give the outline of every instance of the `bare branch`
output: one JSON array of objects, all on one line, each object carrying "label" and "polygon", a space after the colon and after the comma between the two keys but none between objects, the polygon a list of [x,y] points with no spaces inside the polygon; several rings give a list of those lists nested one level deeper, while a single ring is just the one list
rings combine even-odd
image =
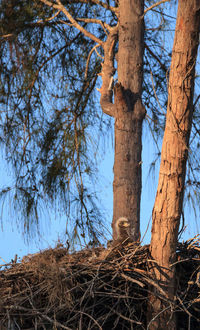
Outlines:
[{"label": "bare branch", "polygon": [[55,4],[50,1],[46,0],[39,0],[50,7],[52,7],[56,9],[60,9],[57,7],[59,6]]},{"label": "bare branch", "polygon": [[146,285],[140,281],[137,280],[133,278],[122,273],[121,276],[128,281],[138,284],[140,287],[144,287]]},{"label": "bare branch", "polygon": [[[98,46],[102,46],[104,50],[104,62],[102,66],[102,70],[101,74],[102,78],[102,86],[100,90],[101,95],[100,102],[103,112],[111,116],[114,116],[114,106],[112,102],[113,88],[113,76],[115,72],[114,63],[114,48],[117,38],[118,26],[113,28],[108,25],[103,25],[104,23],[99,20],[92,20],[84,19],[84,21],[89,20],[86,22],[94,22],[102,25],[110,32],[107,38],[106,42],[104,42],[88,31],[79,24],[71,15],[63,5],[60,0],[56,0],[57,4],[53,3],[48,0],[39,0],[50,7],[53,7],[54,9],[62,11],[74,27],[75,27],[86,36],[96,42]],[[91,51],[88,57],[85,75],[87,78],[87,74],[89,62],[93,50],[96,50],[97,46],[91,50]],[[97,4],[103,4],[98,0],[92,0]]]},{"label": "bare branch", "polygon": [[99,91],[101,94],[100,102],[103,112],[111,116],[114,116],[114,106],[112,102],[113,88],[113,76],[115,72],[114,63],[114,48],[117,38],[118,30],[118,26],[116,26],[108,36],[103,48],[104,48],[104,62],[102,66],[102,70],[101,74],[102,78],[102,86],[100,90]]},{"label": "bare branch", "polygon": [[52,17],[42,20],[42,19],[36,22],[36,23],[40,23],[47,22],[52,20],[59,15],[60,11],[59,9]]},{"label": "bare branch", "polygon": [[95,51],[98,56],[103,60],[104,58],[97,50],[95,47]]},{"label": "bare branch", "polygon": [[87,80],[88,71],[89,63],[92,53],[96,50],[97,47],[100,47],[100,45],[95,45],[91,50],[88,56],[86,64],[85,75],[85,80]]},{"label": "bare branch", "polygon": [[10,38],[14,36],[14,34],[7,34],[0,36],[2,38]]},{"label": "bare branch", "polygon": [[[78,1],[76,2],[86,3],[92,3],[100,6],[115,13],[117,17],[118,12],[118,8],[117,7],[109,6],[108,3],[105,3],[99,0],[77,0]],[[77,1],[75,0],[74,2],[75,2]]]},{"label": "bare branch", "polygon": [[163,3],[168,2],[170,2],[170,0],[162,0],[154,4],[148,8],[144,10],[144,15],[143,16],[149,11],[154,8],[158,6]]},{"label": "bare branch", "polygon": [[57,4],[55,4],[47,0],[39,0],[50,7],[52,7],[55,9],[62,11],[72,24],[72,25],[85,35],[87,37],[91,39],[97,43],[98,44],[103,45],[104,43],[104,42],[88,31],[79,24],[77,22],[71,15],[64,6],[61,2],[60,0],[56,0]]},{"label": "bare branch", "polygon": [[71,23],[69,23],[63,20],[59,20],[58,23],[60,23],[64,24],[68,26],[73,26],[73,24]]},{"label": "bare branch", "polygon": [[77,18],[77,21],[82,21],[86,23],[91,23],[100,24],[107,35],[107,31],[106,33],[105,28],[109,31],[113,30],[112,29],[112,27],[108,24],[98,19],[86,18]]}]

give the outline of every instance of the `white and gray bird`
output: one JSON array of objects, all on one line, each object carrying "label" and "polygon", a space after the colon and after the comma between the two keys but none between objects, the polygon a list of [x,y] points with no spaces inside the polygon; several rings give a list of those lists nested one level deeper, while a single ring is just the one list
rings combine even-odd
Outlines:
[{"label": "white and gray bird", "polygon": [[120,217],[114,224],[116,236],[116,240],[115,238],[116,243],[121,242],[128,242],[130,238],[130,224],[127,218],[123,217]]},{"label": "white and gray bird", "polygon": [[118,219],[117,220],[114,225],[115,227],[115,229],[117,234],[116,236],[118,240],[122,240],[123,238],[125,239],[129,237],[129,230],[130,224],[127,218],[123,217],[122,217]]},{"label": "white and gray bird", "polygon": [[130,242],[130,224],[127,218],[123,217],[121,217],[113,224],[115,235],[115,240],[109,240],[107,243],[107,248],[111,248],[112,246],[116,246],[117,244],[125,242],[126,243]]}]

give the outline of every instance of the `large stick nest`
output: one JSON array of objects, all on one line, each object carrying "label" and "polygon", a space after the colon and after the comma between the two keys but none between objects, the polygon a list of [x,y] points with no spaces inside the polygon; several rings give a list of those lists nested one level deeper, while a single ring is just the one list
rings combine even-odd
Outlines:
[{"label": "large stick nest", "polygon": [[[84,250],[71,254],[63,247],[58,247],[54,249],[49,249],[37,254],[24,257],[20,263],[13,262],[5,266],[0,272],[0,329],[90,329],[147,329],[146,317],[149,288],[153,288],[162,299],[162,289],[152,279],[149,274],[150,259],[148,246],[137,246],[132,243],[122,248],[106,249],[102,247]],[[175,302],[165,302],[176,311],[178,323],[178,329],[195,329],[199,328],[200,310],[200,256],[199,237],[178,245],[176,269],[177,273],[177,298]]]}]

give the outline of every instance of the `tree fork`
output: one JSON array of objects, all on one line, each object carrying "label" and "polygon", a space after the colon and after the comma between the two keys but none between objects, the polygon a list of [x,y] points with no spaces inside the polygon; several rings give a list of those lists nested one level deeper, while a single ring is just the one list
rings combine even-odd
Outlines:
[{"label": "tree fork", "polygon": [[195,68],[198,45],[199,41],[200,19],[200,1],[193,0],[189,1],[185,0],[179,0],[174,42],[171,64],[169,83],[166,125],[163,141],[159,179],[156,197],[152,215],[152,234],[150,248],[151,256],[155,261],[151,266],[151,275],[166,293],[166,300],[158,298],[158,292],[154,291],[154,293],[150,296],[148,321],[149,321],[148,329],[176,329],[176,324],[175,313],[173,313],[173,305],[175,298],[175,270],[176,252],[180,219],[183,203],[185,177],[186,173],[186,163],[188,156],[189,139],[190,135],[192,121]]}]

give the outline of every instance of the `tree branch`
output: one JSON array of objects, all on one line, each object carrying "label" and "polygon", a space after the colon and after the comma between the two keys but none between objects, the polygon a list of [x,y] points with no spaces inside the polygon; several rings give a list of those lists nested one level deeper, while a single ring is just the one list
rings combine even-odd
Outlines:
[{"label": "tree branch", "polygon": [[100,90],[99,91],[101,94],[100,102],[103,112],[111,116],[114,116],[114,106],[112,102],[113,88],[113,76],[115,72],[114,63],[114,49],[117,38],[118,30],[118,26],[116,26],[108,36],[106,41],[103,46],[104,50],[104,62],[102,65],[102,70],[101,74],[102,78],[102,86]]},{"label": "tree branch", "polygon": [[144,12],[143,16],[149,11],[154,8],[158,6],[163,3],[172,1],[170,0],[162,0],[154,4],[148,8],[144,10]]},{"label": "tree branch", "polygon": [[72,25],[85,35],[87,37],[91,39],[97,43],[98,44],[103,45],[104,43],[104,42],[88,31],[79,24],[77,22],[71,15],[64,6],[61,2],[60,0],[56,0],[57,4],[55,4],[47,0],[39,0],[50,7],[52,7],[55,9],[62,11],[72,24]]},{"label": "tree branch", "polygon": [[60,11],[59,9],[52,17],[42,20],[42,19],[36,22],[37,23],[42,23],[47,22],[52,20],[59,15]]},{"label": "tree branch", "polygon": [[37,79],[40,72],[45,65],[52,59],[57,55],[64,49],[70,46],[81,33],[79,32],[77,36],[76,36],[68,43],[59,49],[54,53],[52,54],[48,57],[46,59],[39,67],[36,72],[34,77],[29,87],[30,87],[29,101],[31,99],[32,95],[32,91],[35,83]]},{"label": "tree branch", "polygon": [[85,75],[85,80],[87,80],[88,72],[89,62],[92,54],[96,49],[96,48],[101,46],[97,44],[97,45],[94,46],[91,50],[88,56],[86,64]]},{"label": "tree branch", "polygon": [[[102,65],[102,70],[101,74],[102,78],[102,86],[99,91],[101,94],[100,102],[103,112],[111,116],[114,116],[114,106],[112,102],[113,88],[113,76],[115,72],[114,63],[114,48],[117,38],[118,26],[112,27],[106,24],[105,26],[108,30],[110,32],[107,38],[106,42],[104,42],[88,31],[84,28],[74,19],[63,5],[60,0],[56,0],[57,4],[53,3],[48,0],[39,0],[50,7],[53,7],[54,9],[62,11],[69,20],[74,27],[75,27],[86,36],[96,42],[98,46],[102,46],[104,50],[104,62]],[[93,0],[91,1],[97,4],[103,4],[100,0]],[[100,20],[93,20],[91,19],[87,22],[97,22],[103,24]],[[89,55],[89,60],[91,55],[92,50]],[[87,65],[86,67],[86,76],[87,74]],[[97,46],[94,49],[96,50]],[[88,19],[83,19],[86,20]]]},{"label": "tree branch", "polygon": [[9,34],[1,35],[0,38],[10,38],[14,36],[15,35],[11,33]]},{"label": "tree branch", "polygon": [[117,7],[109,6],[108,3],[105,3],[99,0],[75,0],[74,2],[88,3],[92,3],[100,6],[108,10],[110,10],[116,14],[116,17],[118,13],[118,9]]},{"label": "tree branch", "polygon": [[105,32],[106,34],[105,28],[109,31],[113,30],[112,29],[112,27],[108,24],[98,19],[86,18],[77,18],[77,21],[82,21],[86,23],[92,23],[101,25],[103,29]]}]

